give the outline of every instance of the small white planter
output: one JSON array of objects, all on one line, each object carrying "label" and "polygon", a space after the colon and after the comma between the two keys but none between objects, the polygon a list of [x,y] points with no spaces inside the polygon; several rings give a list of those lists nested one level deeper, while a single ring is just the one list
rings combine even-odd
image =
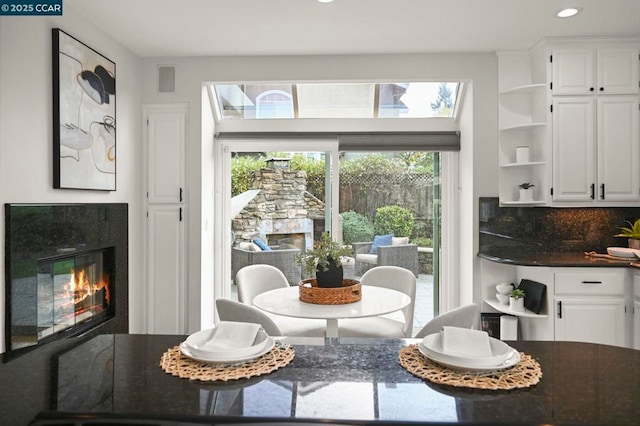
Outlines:
[{"label": "small white planter", "polygon": [[510,310],[515,311],[524,311],[524,298],[514,299],[516,298],[510,297],[509,298],[509,302]]},{"label": "small white planter", "polygon": [[520,188],[519,191],[519,201],[523,201],[528,202],[533,201],[533,191],[531,188],[527,189]]}]

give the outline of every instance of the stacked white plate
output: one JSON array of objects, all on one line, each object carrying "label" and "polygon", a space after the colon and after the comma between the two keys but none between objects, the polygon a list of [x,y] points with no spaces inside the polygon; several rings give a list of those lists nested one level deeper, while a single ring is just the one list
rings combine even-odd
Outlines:
[{"label": "stacked white plate", "polygon": [[247,362],[254,360],[270,351],[274,346],[275,342],[258,324],[238,322],[223,322],[215,328],[203,330],[190,335],[180,346],[181,353],[190,358],[200,361],[219,364],[235,364]]},{"label": "stacked white plate", "polygon": [[515,366],[520,360],[520,355],[518,351],[501,341],[488,336],[491,355],[485,356],[475,356],[474,354],[450,353],[445,352],[443,348],[443,334],[440,332],[426,336],[418,346],[419,351],[427,358],[452,369],[470,371],[491,371],[505,369]]},{"label": "stacked white plate", "polygon": [[626,258],[633,258],[637,257],[640,258],[640,250],[630,248],[622,247],[608,247],[607,252],[610,256]]}]

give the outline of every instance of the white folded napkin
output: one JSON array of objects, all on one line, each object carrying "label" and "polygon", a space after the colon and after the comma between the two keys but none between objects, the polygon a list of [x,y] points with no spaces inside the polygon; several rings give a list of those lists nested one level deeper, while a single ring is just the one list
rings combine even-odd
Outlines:
[{"label": "white folded napkin", "polygon": [[240,349],[249,347],[253,345],[256,339],[258,332],[261,328],[260,324],[241,322],[221,321],[215,329],[211,337],[197,348],[204,351],[219,352]]},{"label": "white folded napkin", "polygon": [[449,326],[444,326],[442,332],[442,346],[444,354],[459,355],[470,357],[489,357],[493,356],[488,333],[483,331]]}]

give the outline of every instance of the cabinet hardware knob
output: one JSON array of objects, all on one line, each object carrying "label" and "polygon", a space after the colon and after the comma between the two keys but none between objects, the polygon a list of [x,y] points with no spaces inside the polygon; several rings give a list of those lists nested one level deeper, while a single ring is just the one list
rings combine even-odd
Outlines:
[{"label": "cabinet hardware knob", "polygon": [[590,188],[591,190],[591,195],[590,197],[592,200],[595,199],[595,185],[596,184],[592,183]]},{"label": "cabinet hardware knob", "polygon": [[594,88],[592,87],[588,90],[591,92],[595,91],[594,90]]},{"label": "cabinet hardware knob", "polygon": [[602,284],[602,281],[582,281],[583,284]]},{"label": "cabinet hardware knob", "polygon": [[603,201],[605,198],[605,185],[603,182],[600,186],[601,191],[601,195],[600,197]]},{"label": "cabinet hardware knob", "polygon": [[604,91],[604,87],[600,87],[599,89],[600,91]]}]

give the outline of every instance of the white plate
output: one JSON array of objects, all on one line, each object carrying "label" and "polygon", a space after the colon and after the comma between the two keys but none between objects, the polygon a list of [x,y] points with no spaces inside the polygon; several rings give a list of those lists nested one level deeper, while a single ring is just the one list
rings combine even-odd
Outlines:
[{"label": "white plate", "polygon": [[188,336],[184,343],[192,355],[208,359],[208,360],[215,361],[219,359],[224,360],[245,358],[251,356],[255,356],[255,354],[263,350],[268,343],[268,334],[262,329],[258,330],[256,337],[252,345],[244,348],[236,348],[223,351],[213,351],[206,349],[206,342],[211,341],[216,328],[199,331]]},{"label": "white plate", "polygon": [[418,347],[421,353],[428,358],[439,363],[455,369],[461,369],[475,371],[489,371],[507,368],[514,366],[520,361],[520,356],[518,351],[512,348],[505,343],[497,339],[489,337],[491,347],[493,356],[489,357],[467,357],[447,354],[442,351],[442,342],[441,333],[435,333],[425,337]]},{"label": "white plate", "polygon": [[259,352],[249,356],[239,357],[229,357],[223,360],[220,356],[213,359],[211,357],[194,355],[186,344],[186,342],[182,342],[180,346],[180,350],[182,354],[190,358],[198,361],[216,364],[224,364],[228,365],[244,363],[252,361],[269,352],[275,346],[275,341],[271,337],[267,337],[266,344]]},{"label": "white plate", "polygon": [[608,246],[607,251],[610,256],[630,258],[635,258],[636,256],[640,257],[638,254],[639,251],[634,249],[623,247],[609,247]]}]

